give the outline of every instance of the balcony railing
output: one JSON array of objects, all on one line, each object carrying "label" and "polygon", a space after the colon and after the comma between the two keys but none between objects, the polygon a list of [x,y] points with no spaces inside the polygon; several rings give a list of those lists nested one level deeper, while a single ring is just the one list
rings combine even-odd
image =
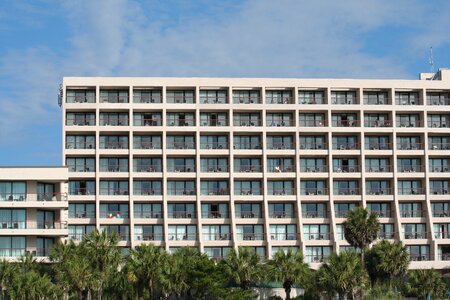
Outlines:
[{"label": "balcony railing", "polygon": [[422,232],[418,231],[420,232],[404,232],[404,238],[407,239],[426,239],[428,233],[426,232]]},{"label": "balcony railing", "polygon": [[449,194],[449,189],[448,187],[446,188],[431,188],[430,191],[432,195],[445,195]]},{"label": "balcony railing", "polygon": [[333,194],[336,195],[360,195],[361,193],[359,188],[334,188],[333,190]]},{"label": "balcony railing", "polygon": [[316,165],[314,166],[301,166],[300,169],[301,172],[313,173],[318,172],[328,172],[328,167],[325,165]]},{"label": "balcony railing", "polygon": [[256,119],[252,118],[251,119],[245,118],[240,118],[238,119],[234,118],[233,121],[233,126],[261,126],[261,119],[259,118]]},{"label": "balcony railing", "polygon": [[142,142],[134,142],[133,145],[134,149],[162,149],[161,142],[144,142],[140,141]]},{"label": "balcony railing", "polygon": [[[209,118],[201,118],[201,124],[202,128],[204,126],[219,127],[228,126],[229,122],[228,119],[219,119],[221,120],[211,118],[207,117]],[[239,126],[237,125],[233,124],[235,125],[233,126]]]},{"label": "balcony railing", "polygon": [[300,119],[299,122],[299,126],[302,127],[324,127],[328,126],[327,122],[328,121],[324,119],[320,120],[308,120]]},{"label": "balcony railing", "polygon": [[167,168],[167,172],[178,172],[176,173],[183,172],[195,172],[195,165],[193,164],[190,164],[186,165],[175,165]]},{"label": "balcony railing", "polygon": [[327,232],[323,232],[325,233],[305,233],[303,234],[303,238],[306,240],[330,240],[330,237],[331,233]]},{"label": "balcony railing", "polygon": [[180,211],[176,210],[178,211],[169,211],[168,213],[168,217],[171,218],[179,218],[194,219],[196,218],[196,214],[195,211]]},{"label": "balcony railing", "polygon": [[219,149],[229,149],[228,142],[209,142],[207,143],[201,143],[200,146],[201,149],[214,149],[212,150]]},{"label": "balcony railing", "polygon": [[161,218],[163,217],[163,213],[162,211],[150,210],[142,210],[140,211],[134,211],[134,217],[137,218]]},{"label": "balcony railing", "polygon": [[360,120],[333,120],[332,123],[332,127],[360,127]]},{"label": "balcony railing", "polygon": [[208,241],[209,240],[216,240],[214,241],[221,240],[231,240],[231,233],[203,233],[202,235],[204,240]]},{"label": "balcony railing", "polygon": [[444,261],[449,261],[450,259],[450,253],[442,253],[444,254],[439,254],[438,257],[439,260]]},{"label": "balcony railing", "polygon": [[427,123],[428,127],[433,128],[446,128],[450,127],[450,121],[428,121]]},{"label": "balcony railing", "polygon": [[393,189],[389,188],[366,188],[366,195],[392,195],[393,193]]},{"label": "balcony railing", "polygon": [[403,188],[399,187],[398,190],[398,194],[401,195],[421,195],[425,194],[425,188],[419,188],[421,187],[415,188]]},{"label": "balcony railing", "polygon": [[442,231],[438,231],[440,232],[435,232],[434,237],[437,239],[450,239],[450,232]]},{"label": "balcony railing", "polygon": [[237,143],[234,143],[233,145],[233,149],[240,150],[247,150],[258,149],[262,149],[262,145],[261,142],[241,142]]},{"label": "balcony railing", "polygon": [[195,103],[195,96],[185,95],[179,95],[169,96],[170,95],[166,96],[166,102],[169,103],[188,103],[192,104]]},{"label": "balcony railing", "polygon": [[161,241],[163,240],[163,236],[162,234],[154,233],[146,233],[142,234],[136,233],[134,235],[134,239],[137,241]]},{"label": "balcony railing", "polygon": [[95,164],[69,164],[67,165],[69,172],[95,172]]},{"label": "balcony railing", "polygon": [[191,117],[180,118],[178,117],[167,117],[166,122],[167,122],[167,126],[195,126],[195,118]]},{"label": "balcony railing", "polygon": [[293,142],[278,143],[274,142],[272,143],[267,143],[267,149],[270,150],[291,150],[295,149],[294,144]]},{"label": "balcony railing", "polygon": [[437,106],[442,105],[450,105],[450,99],[448,98],[441,98],[441,97],[438,99],[427,99],[427,105]]},{"label": "balcony railing", "polygon": [[269,213],[269,217],[272,218],[294,218],[294,213],[291,209],[290,211],[272,211]]},{"label": "balcony railing", "polygon": [[134,188],[133,191],[133,195],[137,196],[152,195],[162,195],[162,188]]},{"label": "balcony railing", "polygon": [[449,172],[450,168],[450,166],[446,164],[447,165],[430,165],[429,168],[430,172],[434,173],[443,172]]},{"label": "balcony railing", "polygon": [[365,120],[364,122],[364,126],[367,127],[392,127],[392,120]]},{"label": "balcony railing", "polygon": [[69,195],[95,195],[96,193],[95,188],[73,188],[69,189]]},{"label": "balcony railing", "polygon": [[202,211],[202,218],[207,218],[211,219],[212,218],[227,218],[229,217],[227,212],[213,211]]},{"label": "balcony railing", "polygon": [[0,246],[0,257],[18,257],[23,256],[27,253],[27,249],[25,248],[12,248],[8,247]]},{"label": "balcony railing", "polygon": [[133,171],[136,172],[160,172],[162,171],[162,167],[161,164],[148,164],[150,165],[143,164],[139,164],[141,165],[134,166]]},{"label": "balcony railing", "polygon": [[0,201],[67,201],[67,194],[65,193],[36,193],[38,194],[32,193],[0,193]]},{"label": "balcony railing", "polygon": [[328,255],[305,255],[305,261],[309,263],[322,263],[327,261]]},{"label": "balcony railing", "polygon": [[162,97],[159,95],[145,95],[139,96],[135,94],[133,96],[133,103],[161,103],[162,101]]},{"label": "balcony railing", "polygon": [[429,149],[432,150],[449,150],[450,148],[450,143],[430,143],[429,145]]},{"label": "balcony railing", "polygon": [[168,195],[175,196],[183,196],[190,195],[195,196],[196,194],[196,189],[194,188],[169,188],[167,189]]},{"label": "balcony railing", "polygon": [[99,97],[100,103],[128,103],[128,93],[126,96],[106,95],[105,96],[101,95]]},{"label": "balcony railing", "polygon": [[67,223],[66,221],[62,222],[63,221],[45,220],[25,220],[27,221],[21,220],[8,220],[2,219],[0,222],[1,226],[0,229],[67,229]]},{"label": "balcony railing", "polygon": [[129,189],[127,188],[100,188],[100,195],[129,195]]},{"label": "balcony railing", "polygon": [[430,254],[410,254],[410,261],[430,261],[431,259],[431,258]]},{"label": "balcony railing", "polygon": [[201,172],[214,173],[221,173],[228,172],[228,165],[204,165],[202,166],[201,167]]},{"label": "balcony railing", "polygon": [[107,211],[101,211],[100,214],[100,218],[113,219],[122,219],[129,218],[129,211],[125,210],[126,211],[119,211],[109,210]]},{"label": "balcony railing", "polygon": [[100,149],[128,149],[128,141],[123,141],[121,142],[100,142]]},{"label": "balcony railing", "polygon": [[112,164],[109,164],[105,165],[100,165],[100,172],[128,172],[129,168],[128,169],[128,165],[118,164],[119,165]]},{"label": "balcony railing", "polygon": [[241,212],[236,212],[235,215],[236,218],[261,218],[262,216],[261,212],[251,211],[239,211]]},{"label": "balcony railing", "polygon": [[202,188],[201,191],[201,195],[230,195],[230,191],[229,188]]},{"label": "balcony railing", "polygon": [[301,143],[300,146],[300,150],[322,150],[327,149],[327,144],[323,142],[318,142],[314,143]]},{"label": "balcony railing", "polygon": [[392,166],[390,165],[366,165],[365,167],[365,171],[368,172],[372,173],[374,172],[378,173],[378,172],[382,173],[383,172],[392,172]]},{"label": "balcony railing", "polygon": [[353,173],[360,172],[360,166],[358,165],[341,165],[337,166],[333,166],[333,172],[342,173]]},{"label": "balcony railing", "polygon": [[394,239],[395,237],[395,233],[393,232],[378,232],[377,237],[379,239]]},{"label": "balcony railing", "polygon": [[326,210],[312,210],[310,211],[302,211],[302,217],[305,218],[327,218],[328,215]]},{"label": "balcony railing", "polygon": [[253,196],[262,195],[262,189],[258,188],[235,188],[234,191],[234,195],[251,195]]},{"label": "balcony railing", "polygon": [[290,127],[295,126],[295,122],[294,120],[286,119],[288,120],[284,120],[272,121],[268,120],[266,123],[266,126],[275,127]]},{"label": "balcony railing", "polygon": [[238,240],[244,241],[259,240],[264,240],[264,233],[237,233],[237,236]]},{"label": "balcony railing", "polygon": [[293,164],[289,164],[285,165],[281,164],[282,165],[268,166],[267,171],[267,172],[274,173],[292,172],[295,172],[295,167]]},{"label": "balcony railing", "polygon": [[234,168],[234,172],[244,172],[248,173],[257,172],[262,172],[262,166],[260,165],[254,165],[256,164],[250,165],[244,165],[240,164],[242,165],[235,165]]},{"label": "balcony railing", "polygon": [[66,149],[95,149],[95,142],[66,142]]},{"label": "balcony railing", "polygon": [[391,143],[387,143],[381,142],[380,143],[376,142],[365,143],[365,149],[368,150],[390,150],[392,149],[392,145]]},{"label": "balcony railing", "polygon": [[267,190],[267,194],[269,195],[280,196],[295,195],[296,193],[296,189],[287,187],[288,188],[268,188]]},{"label": "balcony railing", "polygon": [[397,150],[423,150],[423,144],[421,143],[410,142],[406,142],[404,143],[402,142],[397,144]]},{"label": "balcony railing", "polygon": [[202,96],[201,94],[200,98],[200,102],[204,104],[226,104],[227,102],[227,96]]},{"label": "balcony railing", "polygon": [[182,241],[195,240],[197,239],[197,234],[195,233],[184,233],[180,234],[169,234],[168,237],[169,240],[178,240]]},{"label": "balcony railing", "polygon": [[160,117],[152,117],[154,118],[145,119],[147,118],[141,119],[134,119],[134,126],[162,126],[162,118]]},{"label": "balcony railing", "polygon": [[450,215],[450,210],[434,210],[432,211],[433,217],[439,217],[437,218],[444,217],[449,217]]},{"label": "balcony railing", "polygon": [[266,103],[269,104],[295,104],[295,102],[294,97],[290,96],[276,97],[271,97],[266,95]]},{"label": "balcony railing", "polygon": [[300,189],[301,195],[328,195],[328,188],[302,188]]},{"label": "balcony railing", "polygon": [[67,118],[66,121],[66,125],[71,126],[95,126],[96,120],[95,122],[95,118],[84,118],[81,117],[77,118]]},{"label": "balcony railing", "polygon": [[422,165],[415,164],[411,165],[399,164],[397,168],[397,171],[400,172],[423,172],[426,166]]},{"label": "balcony railing", "polygon": [[389,210],[370,210],[370,212],[376,215],[380,218],[390,218],[391,216],[391,211]]},{"label": "balcony railing", "polygon": [[129,124],[129,120],[126,116],[126,118],[117,117],[119,118],[114,118],[108,117],[110,118],[100,118],[99,121],[100,121],[99,124],[101,126],[128,126]]},{"label": "balcony railing", "polygon": [[195,149],[195,142],[169,142],[166,144],[167,148],[168,149]]},{"label": "balcony railing", "polygon": [[246,104],[258,104],[262,103],[262,98],[259,96],[233,96],[233,103]]},{"label": "balcony railing", "polygon": [[276,232],[274,233],[270,233],[271,240],[296,240],[297,238],[297,233],[280,233]]},{"label": "balcony railing", "polygon": [[426,212],[422,210],[400,210],[400,216],[404,218],[415,218],[424,217],[426,214]]},{"label": "balcony railing", "polygon": [[336,210],[335,213],[335,217],[338,218],[346,218],[348,213],[352,210],[348,210],[348,209],[346,210]]},{"label": "balcony railing", "polygon": [[95,214],[95,210],[87,211],[80,211],[76,210],[78,211],[74,212],[69,211],[69,218],[95,218],[96,212]]},{"label": "balcony railing", "polygon": [[344,143],[346,142],[342,143],[333,143],[332,148],[333,146],[333,150],[359,150],[360,148],[360,147],[359,143],[351,142]]}]

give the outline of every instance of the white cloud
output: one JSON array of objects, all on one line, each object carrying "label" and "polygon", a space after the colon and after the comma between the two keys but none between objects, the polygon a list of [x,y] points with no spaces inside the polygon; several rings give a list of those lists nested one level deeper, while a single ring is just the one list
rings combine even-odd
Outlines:
[{"label": "white cloud", "polygon": [[[404,26],[408,24],[427,23],[421,2],[417,0],[366,0],[330,1],[263,0],[238,3],[203,1],[196,5],[214,5],[206,11],[192,11],[195,2],[173,1],[156,1],[138,2],[134,0],[64,1],[62,8],[71,32],[60,41],[68,40],[63,54],[47,48],[38,48],[9,53],[0,59],[0,77],[5,83],[0,85],[0,100],[4,119],[0,119],[0,146],[10,143],[4,138],[13,134],[17,139],[28,139],[28,144],[39,139],[35,135],[27,134],[29,128],[60,121],[55,93],[62,76],[88,75],[93,76],[117,75],[128,76],[210,76],[305,77],[366,77],[370,78],[411,77],[407,72],[407,58],[393,65],[394,57],[379,57],[364,51],[365,34],[382,27],[391,25]],[[442,28],[429,37],[444,43],[449,33]],[[422,29],[422,39],[432,30],[431,26],[413,25]],[[442,24],[447,24],[449,18],[440,13]],[[61,146],[55,143],[56,150]]]}]

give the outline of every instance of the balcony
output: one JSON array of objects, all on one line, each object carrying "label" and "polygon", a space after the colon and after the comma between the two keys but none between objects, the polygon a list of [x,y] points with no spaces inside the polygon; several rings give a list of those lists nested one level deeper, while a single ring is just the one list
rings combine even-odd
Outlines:
[{"label": "balcony", "polygon": [[446,105],[450,105],[450,99],[448,98],[441,97],[437,96],[437,97],[428,98],[427,101],[427,105],[436,106]]},{"label": "balcony", "polygon": [[231,233],[203,233],[203,240],[206,241],[220,241],[231,240]]},{"label": "balcony", "polygon": [[347,216],[347,214],[352,210],[346,209],[344,210],[336,210],[335,213],[335,217],[338,218],[346,218]]},{"label": "balcony", "polygon": [[95,122],[96,124],[95,118],[85,118],[80,117],[76,118],[67,118],[66,121],[66,125],[69,126],[95,126]]},{"label": "balcony", "polygon": [[120,141],[118,142],[100,142],[100,149],[128,149],[128,141]]},{"label": "balcony", "polygon": [[446,164],[447,165],[430,165],[429,168],[430,172],[435,173],[445,172],[449,172],[450,166]]},{"label": "balcony", "polygon": [[187,149],[195,149],[195,142],[167,142],[166,147],[167,145],[167,149],[180,149],[178,150]]},{"label": "balcony", "polygon": [[365,148],[367,150],[392,150],[392,145],[391,143],[387,143],[381,142],[380,143],[374,142],[369,142],[371,143],[366,143]]},{"label": "balcony", "polygon": [[172,240],[183,241],[195,241],[197,238],[197,234],[195,233],[189,233],[171,234],[169,232],[168,239],[172,241]]},{"label": "balcony", "polygon": [[300,191],[301,195],[328,195],[328,188],[301,188]]},{"label": "balcony", "polygon": [[143,210],[141,211],[134,211],[134,217],[137,218],[161,218],[163,217],[163,213],[162,211],[150,210]]},{"label": "balcony", "polygon": [[150,165],[145,164],[141,164],[134,167],[133,171],[136,172],[162,172],[162,168],[161,164],[148,164]]},{"label": "balcony", "polygon": [[129,120],[126,116],[126,118],[117,117],[119,118],[113,118],[109,117],[107,118],[100,118],[100,122],[99,125],[102,126],[128,126],[129,124]]},{"label": "balcony", "polygon": [[281,164],[279,165],[275,165],[273,168],[268,166],[267,172],[272,173],[282,173],[291,172],[295,172],[295,166],[291,164],[285,165]]},{"label": "balcony", "polygon": [[449,150],[450,148],[450,143],[430,143],[429,146],[429,150]]},{"label": "balcony", "polygon": [[129,195],[129,189],[127,188],[100,188],[100,195],[115,195],[113,196],[122,195]]},{"label": "balcony", "polygon": [[67,222],[58,221],[30,220],[25,221],[21,220],[0,220],[1,225],[0,229],[56,229],[67,229]]},{"label": "balcony", "polygon": [[271,239],[271,240],[276,241],[297,240],[297,233],[282,233],[274,232],[276,233],[270,233]]},{"label": "balcony", "polygon": [[163,239],[163,235],[158,233],[145,233],[143,234],[135,233],[134,236],[135,241],[162,241]]},{"label": "balcony", "polygon": [[317,142],[315,143],[301,143],[300,146],[300,150],[326,150],[328,146],[327,147],[327,143],[321,142]]},{"label": "balcony", "polygon": [[270,150],[287,150],[285,149],[291,150],[295,149],[294,145],[292,142],[280,143],[272,142],[274,143],[268,143],[267,145],[267,149]]},{"label": "balcony", "polygon": [[450,121],[428,121],[428,127],[431,128],[446,128],[450,127]]},{"label": "balcony", "polygon": [[102,211],[100,214],[100,218],[113,219],[128,219],[129,217],[129,212],[127,211],[117,211],[110,210],[106,211]]},{"label": "balcony", "polygon": [[333,120],[332,123],[332,127],[360,127],[360,120]]},{"label": "balcony", "polygon": [[254,196],[258,196],[262,195],[262,189],[258,188],[240,188],[235,188],[234,195],[241,195]]},{"label": "balcony", "polygon": [[[201,122],[201,126],[208,127],[221,127],[228,126],[229,121],[225,118],[218,120],[219,119],[209,118],[205,118],[207,119],[202,118]],[[234,124],[234,126],[239,126],[235,124]],[[243,126],[245,125],[240,125]],[[252,125],[255,126],[257,125]],[[248,126],[250,126],[249,124]]]},{"label": "balcony", "polygon": [[264,239],[264,233],[237,233],[237,239],[241,241],[263,241]]},{"label": "balcony", "polygon": [[424,189],[426,188],[403,188],[399,187],[398,190],[398,194],[401,195],[424,195],[426,190]]},{"label": "balcony", "polygon": [[260,96],[243,96],[233,95],[233,103],[246,104],[258,104],[262,103],[262,100]]},{"label": "balcony", "polygon": [[322,263],[327,261],[328,255],[305,255],[305,261],[309,263]]},{"label": "balcony", "polygon": [[425,168],[425,166],[424,165],[414,164],[410,165],[406,164],[400,164],[399,166],[398,164],[397,171],[400,172],[424,172]]},{"label": "balcony", "polygon": [[404,142],[406,143],[401,143],[397,144],[397,150],[423,150],[423,143],[409,142]]},{"label": "balcony", "polygon": [[271,127],[290,127],[295,126],[295,121],[293,120],[288,119],[284,120],[272,121],[269,120],[267,121],[266,126]]},{"label": "balcony", "polygon": [[450,210],[434,210],[432,211],[433,217],[441,218],[444,217],[450,217]]},{"label": "balcony", "polygon": [[244,173],[262,172],[262,166],[260,165],[235,165],[234,168],[234,172],[246,172]]},{"label": "balcony", "polygon": [[230,191],[229,188],[202,188],[201,191],[201,195],[206,195],[210,196],[217,195],[230,195]]},{"label": "balcony", "polygon": [[295,104],[295,101],[293,97],[291,96],[275,96],[269,97],[271,96],[266,95],[266,103],[269,104]]},{"label": "balcony", "polygon": [[393,195],[393,189],[389,188],[366,188],[366,195]]},{"label": "balcony", "polygon": [[212,219],[221,218],[229,218],[228,213],[226,213],[218,211],[203,211],[202,214],[202,218]]},{"label": "balcony", "polygon": [[96,214],[95,210],[85,211],[78,211],[77,209],[76,213],[70,212],[69,210],[69,218],[83,219],[88,218],[95,218]]},{"label": "balcony", "polygon": [[305,218],[327,218],[328,216],[327,211],[325,210],[313,210],[309,211],[302,211],[302,217]]},{"label": "balcony", "polygon": [[95,142],[66,142],[66,149],[95,149]]},{"label": "balcony", "polygon": [[426,215],[426,211],[420,210],[400,210],[400,217],[405,218],[420,218],[425,216]]},{"label": "balcony", "polygon": [[261,142],[237,142],[239,143],[234,143],[233,148],[233,149],[240,150],[249,150],[262,149],[262,145]]},{"label": "balcony", "polygon": [[405,239],[426,239],[428,233],[426,232],[404,232],[403,234]]},{"label": "balcony", "polygon": [[69,195],[85,195],[83,196],[90,195],[96,195],[96,193],[95,188],[72,188],[74,189],[69,189]]},{"label": "balcony", "polygon": [[365,120],[364,122],[364,126],[367,127],[392,127],[393,121],[391,120]]},{"label": "balcony", "polygon": [[277,196],[283,196],[296,195],[296,189],[294,188],[269,188],[267,189],[267,193],[268,195]]},{"label": "balcony", "polygon": [[355,173],[360,172],[360,166],[358,165],[340,165],[338,166],[334,166],[333,168],[333,172],[338,173]]},{"label": "balcony", "polygon": [[334,150],[358,150],[360,149],[360,145],[359,143],[351,142],[344,143],[346,142],[342,143],[333,143],[332,148]]},{"label": "balcony", "polygon": [[208,165],[204,166],[201,166],[201,172],[212,173],[224,173],[228,172],[229,168],[228,165]]},{"label": "balcony", "polygon": [[182,211],[176,210],[178,211],[169,211],[168,213],[168,217],[171,218],[175,218],[194,219],[196,218],[196,214],[195,211]]},{"label": "balcony", "polygon": [[48,201],[59,202],[63,201],[66,202],[67,200],[67,193],[35,193],[37,194],[31,193],[16,193],[12,194],[8,193],[1,193],[0,196],[0,201]]},{"label": "balcony", "polygon": [[359,188],[334,188],[333,190],[333,194],[336,195],[360,195],[361,193]]},{"label": "balcony", "polygon": [[89,172],[95,172],[95,164],[69,164],[71,165],[67,165],[69,172],[82,172],[80,173]]},{"label": "balcony", "polygon": [[299,119],[299,126],[302,127],[324,127],[328,126],[327,123],[327,121],[325,119],[321,120],[305,120],[301,119],[300,121]]},{"label": "balcony", "polygon": [[437,239],[450,239],[450,232],[440,231],[439,232],[435,232],[434,237]]},{"label": "balcony", "polygon": [[167,172],[173,172],[180,173],[180,172],[184,173],[191,172],[195,172],[195,164],[190,164],[186,165],[176,165],[168,167],[167,168]]},{"label": "balcony", "polygon": [[162,149],[161,142],[134,142],[133,145],[134,149]]},{"label": "balcony", "polygon": [[134,126],[162,126],[162,118],[160,117],[154,117],[152,118],[135,119],[134,121]]},{"label": "balcony", "polygon": [[167,191],[169,196],[185,196],[189,195],[194,196],[196,195],[196,189],[194,188],[168,188]]},{"label": "balcony", "polygon": [[395,233],[393,232],[378,232],[377,237],[379,239],[394,239],[395,237]]},{"label": "balcony", "polygon": [[123,165],[119,164],[117,165],[113,164],[110,164],[106,165],[100,165],[100,172],[114,172],[112,173],[121,172],[128,172],[128,165]]},{"label": "balcony", "polygon": [[306,240],[330,240],[330,234],[329,232],[325,232],[323,233],[304,233],[303,238]]},{"label": "balcony", "polygon": [[201,143],[200,145],[200,149],[210,149],[214,150],[221,149],[229,149],[228,142],[209,142],[207,143]]},{"label": "balcony", "polygon": [[185,118],[177,117],[168,117],[166,121],[167,122],[167,126],[195,126],[195,118],[191,117],[183,117]]},{"label": "balcony", "polygon": [[269,213],[269,217],[272,218],[294,218],[294,213],[291,209],[290,211],[273,211]]},{"label": "balcony", "polygon": [[449,188],[431,188],[431,190],[430,191],[432,195],[448,195],[449,193]]},{"label": "balcony", "polygon": [[377,215],[380,218],[388,218],[392,217],[391,212],[390,210],[370,210],[370,213]]},{"label": "balcony", "polygon": [[392,172],[392,166],[390,165],[374,165],[370,164],[372,165],[366,165],[365,170],[366,172],[373,173],[377,173]]},{"label": "balcony", "polygon": [[262,216],[263,215],[259,212],[253,211],[240,211],[240,213],[238,212],[236,212],[235,217],[238,218],[246,218],[244,219],[251,218],[261,218]]},{"label": "balcony", "polygon": [[236,116],[233,120],[233,126],[255,126],[261,126],[261,119],[259,118],[236,118]]},{"label": "balcony", "polygon": [[142,196],[151,195],[153,196],[162,195],[162,189],[160,188],[134,188],[133,193],[136,196]]}]

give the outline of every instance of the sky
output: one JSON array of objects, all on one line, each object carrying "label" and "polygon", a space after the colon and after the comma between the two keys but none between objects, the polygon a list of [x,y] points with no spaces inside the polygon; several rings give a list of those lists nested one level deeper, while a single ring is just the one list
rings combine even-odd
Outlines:
[{"label": "sky", "polygon": [[0,0],[0,166],[62,165],[62,141],[61,111],[57,103],[58,88],[64,76],[111,76],[250,77],[341,78],[391,78],[416,79],[419,72],[430,72],[429,47],[433,47],[435,68],[450,67],[450,0],[309,0],[221,0],[27,0]]}]

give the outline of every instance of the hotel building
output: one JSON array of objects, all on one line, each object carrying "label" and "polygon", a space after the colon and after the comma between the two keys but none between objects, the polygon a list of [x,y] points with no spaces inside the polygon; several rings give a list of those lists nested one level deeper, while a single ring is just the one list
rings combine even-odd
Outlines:
[{"label": "hotel building", "polygon": [[[435,74],[421,74],[419,80],[292,79],[270,78],[137,78],[65,77],[62,85],[60,98],[63,122],[63,164],[69,169],[51,169],[31,179],[21,172],[16,177],[1,172],[0,194],[21,180],[29,187],[12,194],[40,195],[39,185],[49,182],[53,185],[52,193],[68,193],[68,216],[64,217],[66,201],[43,201],[27,196],[21,201],[1,201],[2,215],[23,205],[27,220],[40,220],[40,214],[52,211],[54,220],[68,221],[68,229],[50,228],[28,227],[25,232],[6,221],[6,228],[0,230],[2,238],[24,237],[27,250],[45,248],[66,233],[70,239],[78,240],[95,228],[119,234],[121,246],[125,249],[145,243],[152,243],[171,251],[183,246],[194,246],[214,258],[221,258],[231,249],[240,246],[252,247],[259,255],[269,258],[278,250],[292,247],[303,252],[306,260],[315,268],[331,253],[351,248],[344,238],[342,224],[348,211],[362,205],[380,216],[379,239],[399,239],[406,245],[411,257],[411,268],[448,268],[450,262],[450,70],[441,70]],[[23,240],[8,242],[23,245]]]}]

